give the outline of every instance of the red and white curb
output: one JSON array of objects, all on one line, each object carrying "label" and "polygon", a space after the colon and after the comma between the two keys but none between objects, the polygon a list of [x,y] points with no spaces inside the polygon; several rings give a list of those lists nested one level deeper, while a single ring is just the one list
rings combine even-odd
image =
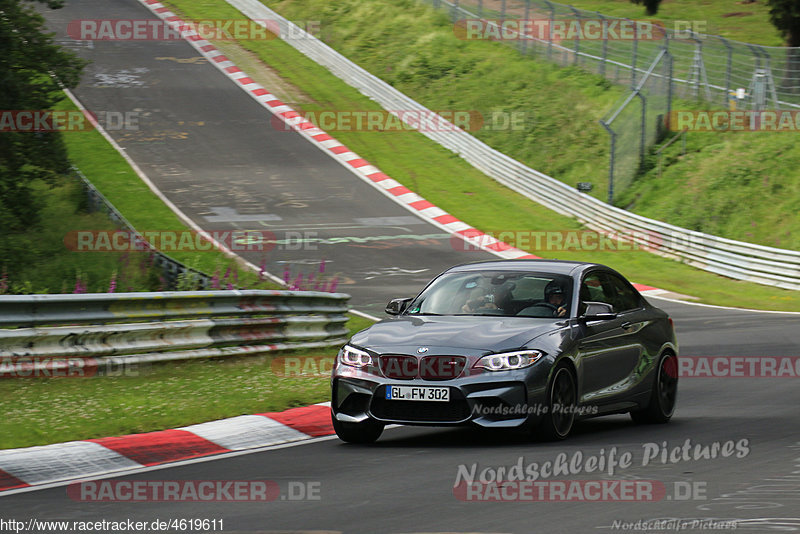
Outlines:
[{"label": "red and white curb", "polygon": [[450,234],[464,240],[472,250],[480,249],[506,259],[539,258],[527,252],[511,246],[474,228],[441,209],[404,186],[384,173],[324,131],[308,121],[297,112],[257,83],[225,56],[215,45],[203,39],[186,23],[157,0],[138,0],[147,8],[182,34],[195,49],[263,106],[291,129],[296,131],[356,175],[402,206]]},{"label": "red and white curb", "polygon": [[102,476],[112,473],[121,473],[178,461],[295,442],[333,434],[329,402],[310,406],[290,409],[285,411],[242,416],[168,430],[16,449],[0,450],[0,492],[72,480]]},{"label": "red and white curb", "polygon": [[[329,403],[279,412],[249,415],[155,432],[0,451],[0,492],[57,482],[103,475],[184,460],[299,441],[333,434]],[[505,259],[539,258],[509,245],[472,227],[431,203],[388,176],[309,121],[251,79],[212,44],[193,32],[190,27],[157,0],[138,0],[155,14],[186,35],[186,40],[214,65],[274,115],[338,161],[361,179],[432,224],[465,241],[471,249],[481,249]],[[635,283],[641,293],[656,295],[665,291]]]},{"label": "red and white curb", "polygon": [[[138,0],[147,8],[182,34],[194,48],[266,109],[285,124],[336,160],[355,175],[410,211],[455,237],[464,240],[465,250],[483,250],[504,259],[539,259],[539,257],[512,246],[470,226],[404,186],[384,173],[324,131],[307,120],[300,114],[257,83],[225,56],[216,46],[200,37],[193,29],[158,0]],[[640,284],[634,284],[640,292],[654,296],[668,292],[667,291]]]}]

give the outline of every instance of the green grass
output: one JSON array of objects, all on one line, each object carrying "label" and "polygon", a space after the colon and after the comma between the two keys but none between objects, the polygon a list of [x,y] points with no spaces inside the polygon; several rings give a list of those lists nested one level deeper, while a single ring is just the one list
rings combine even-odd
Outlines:
[{"label": "green grass", "polygon": [[51,183],[36,181],[31,186],[42,206],[40,223],[26,232],[3,236],[5,240],[15,243],[21,257],[15,258],[16,269],[6,268],[0,258],[0,268],[6,269],[6,293],[73,293],[79,280],[86,288],[86,292],[108,292],[115,277],[116,292],[127,291],[158,290],[160,282],[157,273],[149,267],[149,255],[142,253],[88,253],[71,250],[64,245],[69,231],[88,230],[113,230],[117,229],[103,213],[87,213],[83,208],[85,201],[82,185],[74,178],[62,177]]},{"label": "green grass", "polygon": [[580,9],[599,12],[606,15],[637,20],[649,20],[663,22],[666,28],[675,29],[675,21],[692,21],[699,32],[744,42],[769,46],[783,46],[784,40],[769,20],[769,7],[766,1],[756,1],[751,3],[735,2],[724,0],[668,0],[662,2],[656,15],[652,16],[646,15],[644,6],[634,4],[628,0],[571,0],[568,4]]},{"label": "green grass", "polygon": [[[0,379],[0,399],[13,399],[13,407],[6,404],[0,426],[0,449],[24,447],[76,440],[153,431],[248,414],[276,411],[330,400],[330,371],[336,348],[311,351],[287,351],[273,355],[179,362],[173,364],[132,367],[116,376]],[[352,316],[347,325],[352,333],[367,327],[372,321]]]},{"label": "green grass", "polygon": [[[652,16],[646,14],[644,6],[634,4],[628,0],[576,0],[568,2],[561,2],[562,6],[571,6],[583,11],[598,12],[605,16],[650,21],[672,30],[683,31],[690,28],[695,32],[710,35],[719,35],[727,39],[768,46],[783,46],[784,40],[769,19],[769,7],[766,1],[742,2],[730,2],[726,0],[704,0],[699,2],[688,0],[669,0],[662,2],[656,15]],[[507,0],[506,18],[520,18],[524,16],[525,9],[523,0]],[[483,18],[501,18],[500,1],[483,0]],[[532,3],[532,18],[542,18],[542,13],[550,13],[543,1]],[[476,14],[479,12],[479,0],[460,0],[460,6]],[[556,18],[572,14],[568,7],[558,7]],[[537,5],[543,8],[536,12]]]},{"label": "green grass", "polygon": [[[298,2],[287,0],[268,4],[292,20],[320,20],[328,41],[365,68],[380,75],[432,109],[536,110],[535,123],[523,132],[479,132],[486,141],[530,165],[572,183],[603,173],[608,158],[596,120],[624,91],[578,69],[563,69],[521,57],[512,49],[492,43],[459,41],[453,39],[448,19],[415,1],[343,0],[334,3],[317,0]],[[491,180],[453,154],[415,132],[335,131],[335,137],[403,184],[482,231],[561,231],[581,228],[577,222],[549,211]],[[722,278],[643,251],[563,252],[529,249],[532,253],[547,257],[595,261],[611,265],[635,281],[698,297],[704,303],[765,309],[800,310],[800,293]],[[240,42],[283,77],[313,99],[315,109],[350,110],[377,109],[377,105],[280,40]],[[193,1],[181,0],[170,3],[190,18],[239,19],[242,15],[220,0]],[[719,137],[720,143],[736,136]]]},{"label": "green grass", "polygon": [[[230,360],[206,360],[175,363],[131,370],[136,376],[106,376],[85,378],[7,379],[0,381],[2,397],[14,399],[14,408],[8,410],[0,424],[0,448],[13,448],[158,430],[241,415],[282,410],[329,400],[329,376],[279,376],[271,370],[272,356],[255,356]],[[322,355],[331,360],[335,354],[330,352],[307,355]]]},{"label": "green grass", "polygon": [[[270,3],[294,19],[323,20],[332,43],[363,65],[386,78],[433,109],[520,110],[533,113],[530,127],[521,133],[481,132],[482,138],[539,169],[571,182],[602,174],[607,156],[595,122],[623,91],[577,69],[562,69],[517,57],[515,50],[489,43],[449,42],[447,20],[412,2],[308,0],[303,3],[286,1]],[[155,430],[245,414],[272,411],[328,400],[328,376],[280,376],[273,371],[274,356],[188,362],[142,369],[141,376],[0,380],[0,398],[15,400],[0,425],[0,448],[7,448]],[[545,231],[579,229],[577,222],[557,215],[504,188],[417,133],[337,132],[335,136],[405,185],[483,231]],[[780,197],[797,198],[793,175],[779,170],[798,167],[789,135],[776,135],[763,145],[756,135],[692,135],[687,157],[668,150],[664,175],[658,182],[644,178],[633,185],[624,199],[656,213],[660,197],[677,206],[709,198],[713,203],[725,198],[726,177],[733,176],[729,193],[753,182],[759,191],[776,190],[764,203],[775,206]],[[608,263],[634,280],[696,296],[706,303],[800,311],[798,293],[725,279],[641,251],[553,252],[530,250],[545,256]],[[133,224],[141,228],[184,228],[183,224],[156,198],[98,133],[65,133],[72,159]],[[310,96],[305,109],[378,110],[377,106],[281,41],[244,43],[282,76]],[[196,18],[241,18],[239,14],[220,1],[173,2]],[[218,254],[175,253],[176,258],[211,272],[227,259]],[[751,211],[756,203],[744,193],[732,203],[742,211]],[[92,229],[105,227],[101,216],[80,222]],[[352,332],[367,326],[370,321],[354,317],[349,324]],[[781,231],[792,232],[795,217],[783,215]],[[102,286],[112,266],[98,267],[98,287]],[[61,218],[69,211],[53,199],[54,212]],[[769,171],[742,185],[753,169]],[[780,154],[781,167],[764,161],[772,154]],[[332,358],[334,350],[303,355]],[[775,212],[797,208],[788,200]],[[396,18],[395,6],[406,14]],[[100,263],[100,256],[84,255]],[[362,18],[376,23],[363,26]],[[702,216],[696,224],[709,224]]]},{"label": "green grass", "polygon": [[796,173],[800,166],[800,153],[797,149],[798,133],[754,133],[738,132],[724,135],[696,132],[688,135],[685,156],[678,141],[669,147],[664,154],[664,174],[659,179],[654,170],[637,180],[618,197],[620,204],[631,207],[640,214],[694,230],[744,241],[795,250],[800,249],[800,201],[800,182]]},{"label": "green grass", "polygon": [[[69,152],[70,160],[137,230],[180,231],[188,228],[175,213],[160,200],[139,177],[118,152],[96,130],[63,132],[63,136]],[[169,256],[199,271],[211,274],[231,268],[239,270],[240,286],[250,288],[277,288],[276,284],[259,281],[257,274],[248,269],[237,266],[237,262],[218,251],[170,251]],[[66,98],[55,108],[73,110],[78,109]],[[107,252],[97,252],[91,255],[99,259]]]}]

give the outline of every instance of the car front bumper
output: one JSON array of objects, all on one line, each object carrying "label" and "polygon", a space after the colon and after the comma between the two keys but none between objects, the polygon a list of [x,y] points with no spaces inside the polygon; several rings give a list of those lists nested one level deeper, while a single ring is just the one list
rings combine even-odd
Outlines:
[{"label": "car front bumper", "polygon": [[[536,424],[546,411],[546,388],[549,365],[535,365],[529,369],[492,373],[488,372],[480,375],[443,381],[411,380],[394,380],[362,373],[355,373],[344,365],[336,369],[332,380],[332,407],[334,415],[341,422],[359,423],[369,419],[388,424],[444,426],[474,425],[487,428],[515,428]],[[386,400],[386,388],[392,386],[448,387],[450,401]]]}]

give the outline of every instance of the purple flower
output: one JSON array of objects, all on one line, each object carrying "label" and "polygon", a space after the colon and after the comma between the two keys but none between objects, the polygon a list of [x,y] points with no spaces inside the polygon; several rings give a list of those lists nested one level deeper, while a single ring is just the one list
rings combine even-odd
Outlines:
[{"label": "purple flower", "polygon": [[86,293],[86,286],[81,279],[81,277],[79,273],[76,278],[76,280],[75,285],[73,290],[73,294],[81,294]]}]

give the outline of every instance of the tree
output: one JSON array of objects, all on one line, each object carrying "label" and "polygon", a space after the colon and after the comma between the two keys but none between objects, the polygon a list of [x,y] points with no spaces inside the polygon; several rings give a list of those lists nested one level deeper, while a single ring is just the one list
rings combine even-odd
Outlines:
[{"label": "tree", "polygon": [[632,3],[639,5],[644,4],[646,10],[646,14],[650,16],[657,14],[659,6],[661,0],[631,0]]},{"label": "tree", "polygon": [[768,0],[770,19],[773,24],[779,31],[786,41],[787,51],[786,71],[781,84],[781,88],[796,93],[800,92],[800,55],[800,18],[800,2],[796,0]]},{"label": "tree", "polygon": [[[45,33],[44,20],[33,8],[29,0],[0,0],[0,110],[4,112],[24,110],[48,110],[65,97],[60,84],[69,88],[76,87],[85,62],[70,52],[63,50],[53,42],[53,35]],[[37,224],[39,208],[31,189],[32,181],[38,179],[50,180],[69,169],[65,146],[59,132],[14,132],[6,128],[0,131],[0,236],[7,237],[14,233],[28,229]],[[5,261],[13,260],[17,251],[8,249],[13,239],[8,239],[5,245],[0,244],[0,253]],[[62,6],[60,0],[35,0],[54,9]]]}]

